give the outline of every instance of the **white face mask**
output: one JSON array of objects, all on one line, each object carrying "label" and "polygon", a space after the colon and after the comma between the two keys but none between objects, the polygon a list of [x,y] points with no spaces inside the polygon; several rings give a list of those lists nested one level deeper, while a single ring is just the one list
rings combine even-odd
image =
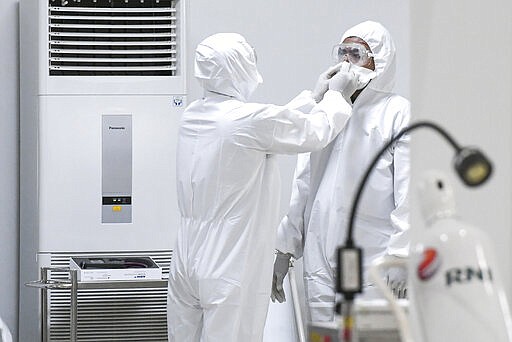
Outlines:
[{"label": "white face mask", "polygon": [[364,88],[371,80],[377,76],[376,72],[372,70],[366,68],[351,64],[350,70],[353,71],[356,76],[358,76],[357,86],[357,90]]}]

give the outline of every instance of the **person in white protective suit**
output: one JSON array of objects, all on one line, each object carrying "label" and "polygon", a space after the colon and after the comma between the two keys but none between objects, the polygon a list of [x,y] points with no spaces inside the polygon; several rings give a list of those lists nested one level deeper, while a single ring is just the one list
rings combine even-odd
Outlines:
[{"label": "person in white protective suit", "polygon": [[[234,33],[220,33],[208,37],[198,45],[195,54],[195,74],[205,91],[204,97],[190,104],[184,111],[180,126],[177,150],[177,182],[178,200],[181,219],[169,275],[168,316],[169,340],[182,342],[191,341],[261,341],[270,295],[276,230],[279,222],[279,175],[274,154],[289,154],[318,150],[328,145],[344,127],[352,109],[342,95],[342,91],[353,92],[357,84],[355,75],[347,70],[348,63],[341,64],[321,75],[314,91],[304,91],[286,106],[246,102],[262,79],[257,69],[255,52],[241,35]],[[329,89],[329,82],[335,79],[336,83]]]},{"label": "person in white protective suit", "polygon": [[[299,155],[289,210],[279,226],[276,246],[277,252],[274,268],[272,300],[282,302],[286,299],[281,283],[287,272],[290,257],[303,258],[305,292],[309,321],[330,321],[334,319],[336,248],[344,243],[353,197],[361,179],[371,160],[383,145],[409,124],[410,116],[410,104],[408,100],[392,92],[395,74],[395,45],[389,32],[379,23],[368,21],[352,27],[343,34],[341,42],[333,48],[334,57],[351,62],[351,70],[360,75],[358,89],[351,97],[353,108],[352,114],[344,129],[332,143],[321,151]],[[407,257],[409,240],[407,235],[409,211],[407,201],[409,177],[409,138],[405,135],[385,153],[378,163],[366,185],[356,216],[354,231],[354,242],[363,249],[363,298],[369,299],[381,296],[378,290],[367,281],[367,270],[374,259],[385,254]],[[386,276],[395,283],[405,281],[406,273],[395,270]]]}]

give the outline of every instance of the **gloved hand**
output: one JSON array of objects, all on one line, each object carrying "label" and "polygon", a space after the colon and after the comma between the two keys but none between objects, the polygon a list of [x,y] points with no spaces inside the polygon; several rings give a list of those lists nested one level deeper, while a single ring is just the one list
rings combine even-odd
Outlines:
[{"label": "gloved hand", "polygon": [[285,295],[283,287],[283,281],[288,271],[290,262],[291,254],[285,254],[279,251],[277,251],[276,259],[275,259],[273,271],[272,289],[271,294],[271,298],[274,303],[276,299],[280,303],[285,302]]},{"label": "gloved hand", "polygon": [[357,88],[358,83],[357,81],[358,79],[354,72],[350,70],[351,65],[347,62],[342,62],[340,69],[329,81],[329,90],[339,91],[350,105],[352,103],[350,98]]},{"label": "gloved hand", "polygon": [[326,93],[329,88],[329,80],[337,73],[340,68],[342,63],[339,63],[339,64],[329,67],[324,73],[320,74],[320,75],[317,82],[312,94],[313,97],[316,103],[320,102],[323,98],[324,94]]},{"label": "gloved hand", "polygon": [[391,267],[386,274],[386,278],[387,284],[394,296],[399,299],[407,297],[407,270],[401,267]]}]

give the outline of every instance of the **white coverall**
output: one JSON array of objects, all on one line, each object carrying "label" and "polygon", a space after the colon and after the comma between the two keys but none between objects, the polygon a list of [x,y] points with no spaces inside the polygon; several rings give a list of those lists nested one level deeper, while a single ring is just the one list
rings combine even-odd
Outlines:
[{"label": "white coverall", "polygon": [[[179,134],[177,152],[177,189],[181,219],[169,275],[168,320],[169,340],[181,342],[194,341],[244,342],[261,341],[270,294],[276,231],[279,221],[278,213],[280,189],[277,162],[273,155],[277,153],[298,153],[320,149],[328,145],[342,129],[352,109],[338,91],[328,91],[317,106],[309,91],[304,91],[287,106],[245,102],[262,78],[257,71],[254,51],[241,35],[226,33],[213,35],[199,44],[196,50],[195,73],[205,90],[205,97],[190,104],[183,114]],[[301,111],[295,110],[291,106],[301,107]]]},{"label": "white coverall", "polygon": [[[410,122],[410,104],[407,100],[390,92],[394,84],[395,68],[395,47],[389,32],[376,22],[364,22],[348,30],[343,36],[342,41],[347,37],[356,36],[366,41],[374,54],[375,70],[377,75],[359,95],[355,101],[352,114],[345,128],[328,147],[318,152],[299,155],[289,212],[283,219],[279,227],[276,248],[283,253],[290,253],[296,258],[303,257],[305,293],[309,311],[309,319],[313,321],[329,321],[334,319],[336,248],[344,243],[353,197],[364,172],[379,149]],[[385,254],[406,256],[408,252],[408,239],[405,233],[409,227],[407,198],[409,177],[409,137],[405,136],[382,156],[364,189],[356,217],[354,231],[354,243],[363,248],[363,273],[374,259]],[[377,292],[365,281],[364,295],[371,299]]]}]

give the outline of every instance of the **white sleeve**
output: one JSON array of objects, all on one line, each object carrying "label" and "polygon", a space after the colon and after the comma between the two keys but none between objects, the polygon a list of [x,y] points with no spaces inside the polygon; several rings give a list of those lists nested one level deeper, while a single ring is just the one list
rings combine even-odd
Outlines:
[{"label": "white sleeve", "polygon": [[303,240],[305,225],[304,219],[305,209],[309,195],[310,189],[310,153],[298,154],[297,165],[295,171],[290,203],[289,209],[287,214],[282,220],[278,228],[277,235],[276,249],[284,253],[291,253],[296,259],[302,257],[303,251]]},{"label": "white sleeve", "polygon": [[[394,228],[394,233],[391,237],[387,249],[387,254],[402,257],[408,256],[410,237],[409,226],[409,207],[408,198],[410,175],[410,138],[407,133],[395,143],[394,148],[394,195],[395,209],[391,212],[390,217],[391,222]],[[396,133],[400,130],[408,126],[410,115],[410,110],[408,106],[402,113],[403,114],[397,128]]]},{"label": "white sleeve", "polygon": [[285,106],[288,108],[298,110],[304,113],[310,113],[312,110],[317,104],[313,98],[312,93],[310,90],[304,90],[287,104]]},{"label": "white sleeve", "polygon": [[[292,154],[319,150],[328,145],[344,127],[351,113],[352,109],[339,92],[335,91],[328,91],[321,102],[312,108],[310,112],[305,113],[287,106],[280,106],[248,103],[244,108],[249,113],[244,119],[235,122],[231,134],[235,144],[269,153]],[[300,96],[304,102],[310,101],[308,109],[312,106],[310,92],[305,91]],[[302,100],[296,97],[293,101]]]}]

